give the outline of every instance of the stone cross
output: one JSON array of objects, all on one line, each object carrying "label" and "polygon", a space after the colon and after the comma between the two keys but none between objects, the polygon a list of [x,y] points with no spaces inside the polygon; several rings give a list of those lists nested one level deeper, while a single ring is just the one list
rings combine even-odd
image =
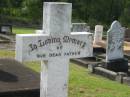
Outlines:
[{"label": "stone cross", "polygon": [[72,58],[88,57],[92,56],[93,49],[92,48],[92,34],[84,32],[80,33],[70,33],[71,31],[71,17],[72,5],[71,3],[55,2],[45,2],[44,5],[43,17],[44,19],[43,24],[45,29],[44,30],[44,34],[27,34],[17,35],[16,38],[16,59],[20,61],[26,61],[37,60],[42,61],[41,64],[41,78],[40,93],[40,97],[66,97],[69,95],[67,94],[68,88],[68,83],[69,63],[69,59]]},{"label": "stone cross", "polygon": [[101,25],[96,25],[95,28],[94,38],[94,42],[95,44],[102,41],[103,28],[103,26]]},{"label": "stone cross", "polygon": [[124,37],[124,30],[121,25],[118,21],[114,21],[111,26],[107,33],[108,35],[107,36],[107,40],[106,55],[106,61],[117,59],[120,59],[124,57],[123,49]]},{"label": "stone cross", "polygon": [[90,32],[90,26],[86,26],[88,25],[85,23],[72,23],[71,33],[72,32]]}]

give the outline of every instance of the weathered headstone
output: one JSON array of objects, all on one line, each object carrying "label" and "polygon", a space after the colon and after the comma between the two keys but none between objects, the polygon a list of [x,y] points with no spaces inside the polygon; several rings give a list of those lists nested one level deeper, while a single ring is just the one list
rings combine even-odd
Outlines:
[{"label": "weathered headstone", "polygon": [[[71,3],[55,2],[48,2],[44,3],[44,10],[43,14],[44,20],[43,24],[45,33],[43,34],[16,35],[16,59],[20,61],[22,61],[37,60],[42,61],[41,74],[41,97],[67,97],[68,85],[69,59],[71,58],[75,58],[92,56],[92,34],[86,32],[76,33],[70,33],[71,31],[71,17],[72,5]],[[42,59],[43,60],[45,61],[43,63]]]},{"label": "weathered headstone", "polygon": [[109,30],[108,29],[107,42],[106,53],[106,57],[107,65],[108,69],[112,69],[112,70],[121,72],[126,71],[128,71],[128,61],[125,59],[124,58],[123,48],[124,38],[124,30],[121,25],[118,21],[114,21],[111,26]]},{"label": "weathered headstone", "polygon": [[95,44],[102,41],[103,30],[103,26],[101,25],[96,25],[95,27],[94,40],[94,44]]},{"label": "weathered headstone", "polygon": [[12,34],[12,26],[10,25],[0,25],[0,33],[7,34]]},{"label": "weathered headstone", "polygon": [[114,21],[111,26],[111,27],[108,31],[108,35],[107,40],[108,38],[107,45],[107,55],[106,53],[107,57],[106,55],[106,60],[111,60],[115,59],[124,58],[123,48],[124,38],[124,28],[123,30],[119,22],[118,21]]},{"label": "weathered headstone", "polygon": [[130,28],[127,28],[125,31],[125,41],[126,41],[130,42]]},{"label": "weathered headstone", "polygon": [[90,32],[90,26],[89,26],[85,23],[72,23],[71,33],[72,32]]}]

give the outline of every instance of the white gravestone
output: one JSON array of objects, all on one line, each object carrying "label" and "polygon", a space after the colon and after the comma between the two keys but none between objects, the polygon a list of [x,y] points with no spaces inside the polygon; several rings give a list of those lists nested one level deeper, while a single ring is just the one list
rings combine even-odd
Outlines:
[{"label": "white gravestone", "polygon": [[88,25],[85,23],[72,23],[71,33],[72,32],[90,32],[90,26],[86,26]]},{"label": "white gravestone", "polygon": [[94,42],[95,44],[102,41],[103,28],[103,26],[101,25],[96,25],[95,28],[94,38]]},{"label": "white gravestone", "polygon": [[124,31],[125,31],[122,27],[120,23],[118,21],[114,21],[111,26],[107,33],[108,34],[107,37],[107,41],[106,56],[106,61],[117,59],[123,58],[124,56],[123,50],[124,36]]},{"label": "white gravestone", "polygon": [[72,5],[71,3],[53,2],[47,2],[45,3],[44,4],[44,13],[43,11],[44,22],[43,22],[45,29],[44,28],[45,32],[44,34],[28,34],[18,35],[16,37],[16,59],[20,61],[25,61],[38,60],[42,61],[41,68],[41,74],[40,97],[66,97],[68,96],[67,91],[68,93],[68,83],[69,63],[69,58],[89,57],[92,56],[92,51],[93,53],[92,46],[92,34],[86,32],[82,33],[70,33],[71,23],[71,17]]}]

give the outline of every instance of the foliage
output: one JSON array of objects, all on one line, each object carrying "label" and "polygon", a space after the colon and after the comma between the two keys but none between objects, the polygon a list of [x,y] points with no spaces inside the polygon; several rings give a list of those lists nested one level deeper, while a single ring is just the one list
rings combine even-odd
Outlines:
[{"label": "foliage", "polygon": [[120,18],[120,19],[125,26],[130,26],[130,1],[126,1],[125,3],[125,7],[123,12]]},{"label": "foliage", "polygon": [[6,17],[20,17],[22,22],[23,19],[27,21],[27,22],[31,22],[37,24],[41,23],[42,25],[42,20],[43,2],[57,2],[55,1],[62,2],[71,2],[73,5],[73,22],[84,22],[88,23],[93,26],[97,24],[101,24],[110,25],[112,21],[116,19],[120,19],[121,22],[126,26],[130,25],[130,11],[130,1],[128,0],[91,0],[0,0],[0,17],[1,21],[7,20],[8,18]]},{"label": "foliage", "polygon": [[31,21],[36,21],[36,22],[41,20],[42,18],[41,19],[42,15],[42,13],[43,7],[42,9],[43,5],[42,0],[24,0],[22,4],[22,14],[24,17],[28,17],[26,18],[33,20]]}]

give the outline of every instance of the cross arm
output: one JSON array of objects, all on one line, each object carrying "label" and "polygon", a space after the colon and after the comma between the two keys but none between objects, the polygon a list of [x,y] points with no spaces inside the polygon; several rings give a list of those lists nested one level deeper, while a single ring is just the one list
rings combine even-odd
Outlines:
[{"label": "cross arm", "polygon": [[88,33],[84,33],[80,34],[80,33],[78,34],[73,32],[69,35],[57,35],[53,36],[45,34],[34,34],[20,35],[16,35],[16,60],[23,61],[39,60],[39,61],[43,60],[47,60],[53,58],[74,58],[87,57],[91,57],[92,55],[93,50],[92,47],[92,34]]}]

